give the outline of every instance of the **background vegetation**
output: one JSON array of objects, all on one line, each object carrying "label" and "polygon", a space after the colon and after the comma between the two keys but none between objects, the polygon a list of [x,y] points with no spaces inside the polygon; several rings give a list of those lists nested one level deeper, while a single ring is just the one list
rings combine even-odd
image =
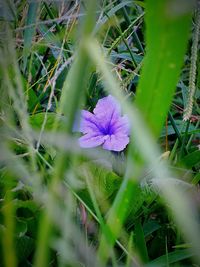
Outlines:
[{"label": "background vegetation", "polygon": [[[200,238],[199,216],[200,200],[199,190],[200,172],[199,87],[200,83],[199,44],[200,16],[199,3],[194,1],[174,0],[119,1],[115,0],[83,1],[15,1],[10,0],[0,3],[0,78],[1,82],[0,117],[0,266],[12,267],[19,266],[34,266],[38,267],[53,266],[144,266],[149,267],[160,266],[200,266],[199,242]],[[124,114],[128,115],[130,123],[130,143],[124,151],[117,153],[99,148],[81,149],[77,141],[80,134],[74,131],[74,123],[78,121],[78,111],[82,109],[93,110],[98,100],[109,94],[113,95],[120,103]]]}]

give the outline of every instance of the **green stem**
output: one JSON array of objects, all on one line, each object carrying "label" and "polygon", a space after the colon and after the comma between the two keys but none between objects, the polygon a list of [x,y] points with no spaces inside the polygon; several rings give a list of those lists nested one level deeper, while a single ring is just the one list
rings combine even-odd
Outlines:
[{"label": "green stem", "polygon": [[[141,52],[144,54],[144,52],[145,52],[141,43],[137,34],[138,33],[134,31],[133,34],[133,38],[136,44],[136,45],[140,51]],[[128,27],[131,23],[131,21],[128,14],[126,7],[124,6],[122,9],[122,10],[124,17],[125,20]],[[122,2],[121,0],[120,2]]]},{"label": "green stem", "polygon": [[182,144],[182,140],[181,135],[177,127],[173,117],[170,111],[168,114],[168,117],[174,130],[177,137],[180,143],[181,144]]},{"label": "green stem", "polygon": [[[192,134],[190,137],[188,142],[186,146],[186,150],[188,151],[191,144],[193,138],[195,134]],[[200,122],[200,120],[198,120],[196,126],[195,125],[195,130],[197,130],[199,126]]]},{"label": "green stem", "polygon": [[48,266],[49,250],[48,244],[49,244],[51,234],[52,228],[51,230],[52,225],[51,224],[51,220],[48,215],[47,213],[44,213],[42,218],[41,219],[42,225],[41,223],[39,228],[38,235],[38,241],[37,252],[35,260],[35,265],[33,266],[39,267]]},{"label": "green stem", "polygon": [[126,36],[126,35],[133,27],[144,15],[144,13],[143,13],[133,21],[131,23],[121,35],[116,39],[108,50],[107,54],[109,55],[114,48],[122,39],[122,38]]},{"label": "green stem", "polygon": [[[44,5],[50,18],[53,19],[55,19],[55,17],[49,6],[45,1],[44,4]],[[61,32],[62,29],[59,23],[56,22],[55,25],[57,31],[60,32]],[[69,52],[70,50],[70,48],[66,42],[64,44],[64,49],[68,50]],[[69,54],[71,53],[67,52],[68,57],[71,55]]]},{"label": "green stem", "polygon": [[185,130],[182,143],[180,155],[181,155],[181,157],[185,154],[187,154],[187,151],[185,145],[187,141],[188,133],[190,122],[190,120],[188,120],[186,126],[186,130]]}]

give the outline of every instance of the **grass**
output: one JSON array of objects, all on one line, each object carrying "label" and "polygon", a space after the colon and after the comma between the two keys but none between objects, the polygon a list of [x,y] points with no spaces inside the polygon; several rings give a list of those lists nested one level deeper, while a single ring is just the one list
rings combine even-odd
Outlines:
[{"label": "grass", "polygon": [[[199,140],[199,61],[198,40],[194,36],[198,30],[198,8],[190,2],[184,3],[185,7],[180,6],[179,0],[147,1],[51,1],[28,2],[24,0],[3,3],[0,14],[1,24],[0,47],[1,51],[0,66],[1,81],[0,116],[0,209],[0,249],[1,259],[0,266],[10,267],[21,266],[75,266],[196,266],[200,265],[199,246],[200,231],[199,222],[199,194],[198,190],[200,161]],[[100,147],[84,149],[79,146],[77,140],[81,135],[73,130],[78,121],[78,110],[86,109],[92,112],[98,100],[109,94],[113,95],[120,104],[123,113],[128,115],[130,126],[130,142],[124,151],[117,153]],[[192,112],[187,123],[183,121],[184,112],[189,108]],[[195,95],[189,94],[191,81],[195,84]],[[196,48],[196,61],[192,54]]]}]

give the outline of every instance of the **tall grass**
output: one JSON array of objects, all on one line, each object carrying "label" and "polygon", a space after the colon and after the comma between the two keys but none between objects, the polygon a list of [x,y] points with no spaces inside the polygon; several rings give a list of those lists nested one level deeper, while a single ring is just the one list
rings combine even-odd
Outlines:
[{"label": "tall grass", "polygon": [[[187,123],[182,122],[184,109],[187,105],[187,89],[190,74],[192,35],[197,29],[198,25],[192,25],[192,17],[196,15],[194,2],[175,0],[147,1],[52,1],[30,2],[24,1],[8,1],[2,5],[1,20],[1,51],[0,66],[1,80],[0,161],[1,213],[0,220],[1,242],[1,266],[35,266],[40,267],[55,266],[189,266],[200,264],[199,243],[200,236],[198,192],[200,155],[198,146],[199,130],[198,86],[194,98],[192,121]],[[80,135],[75,130],[79,124],[81,109],[93,110],[98,100],[108,94],[113,95],[121,105],[123,113],[128,115],[130,126],[130,143],[124,152],[116,153],[100,148],[82,149],[77,141]]]}]

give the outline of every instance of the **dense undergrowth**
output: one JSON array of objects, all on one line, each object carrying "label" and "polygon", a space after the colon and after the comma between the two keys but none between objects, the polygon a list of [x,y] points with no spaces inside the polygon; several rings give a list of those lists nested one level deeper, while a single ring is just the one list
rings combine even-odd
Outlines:
[{"label": "dense undergrowth", "polygon": [[[200,78],[199,49],[200,13],[197,2],[182,0],[111,1],[107,0],[96,1],[16,1],[8,0],[0,4],[0,50],[0,79],[1,83],[0,116],[0,266],[12,267],[19,266],[34,266],[39,267],[52,266],[148,266],[199,266],[200,262],[199,244],[200,232],[199,218],[200,202],[199,187],[200,175],[199,170],[200,164],[199,93]],[[103,134],[103,138],[93,140],[90,132],[95,123],[94,133]],[[81,110],[88,110],[90,118],[82,123]],[[89,140],[82,145],[80,137],[89,133]],[[107,99],[115,99],[99,109],[98,105]],[[111,111],[117,116],[114,125],[110,116]],[[108,119],[109,126],[106,133],[103,126]],[[125,113],[128,119],[128,131],[125,125]],[[121,114],[116,115],[120,106]]]}]

